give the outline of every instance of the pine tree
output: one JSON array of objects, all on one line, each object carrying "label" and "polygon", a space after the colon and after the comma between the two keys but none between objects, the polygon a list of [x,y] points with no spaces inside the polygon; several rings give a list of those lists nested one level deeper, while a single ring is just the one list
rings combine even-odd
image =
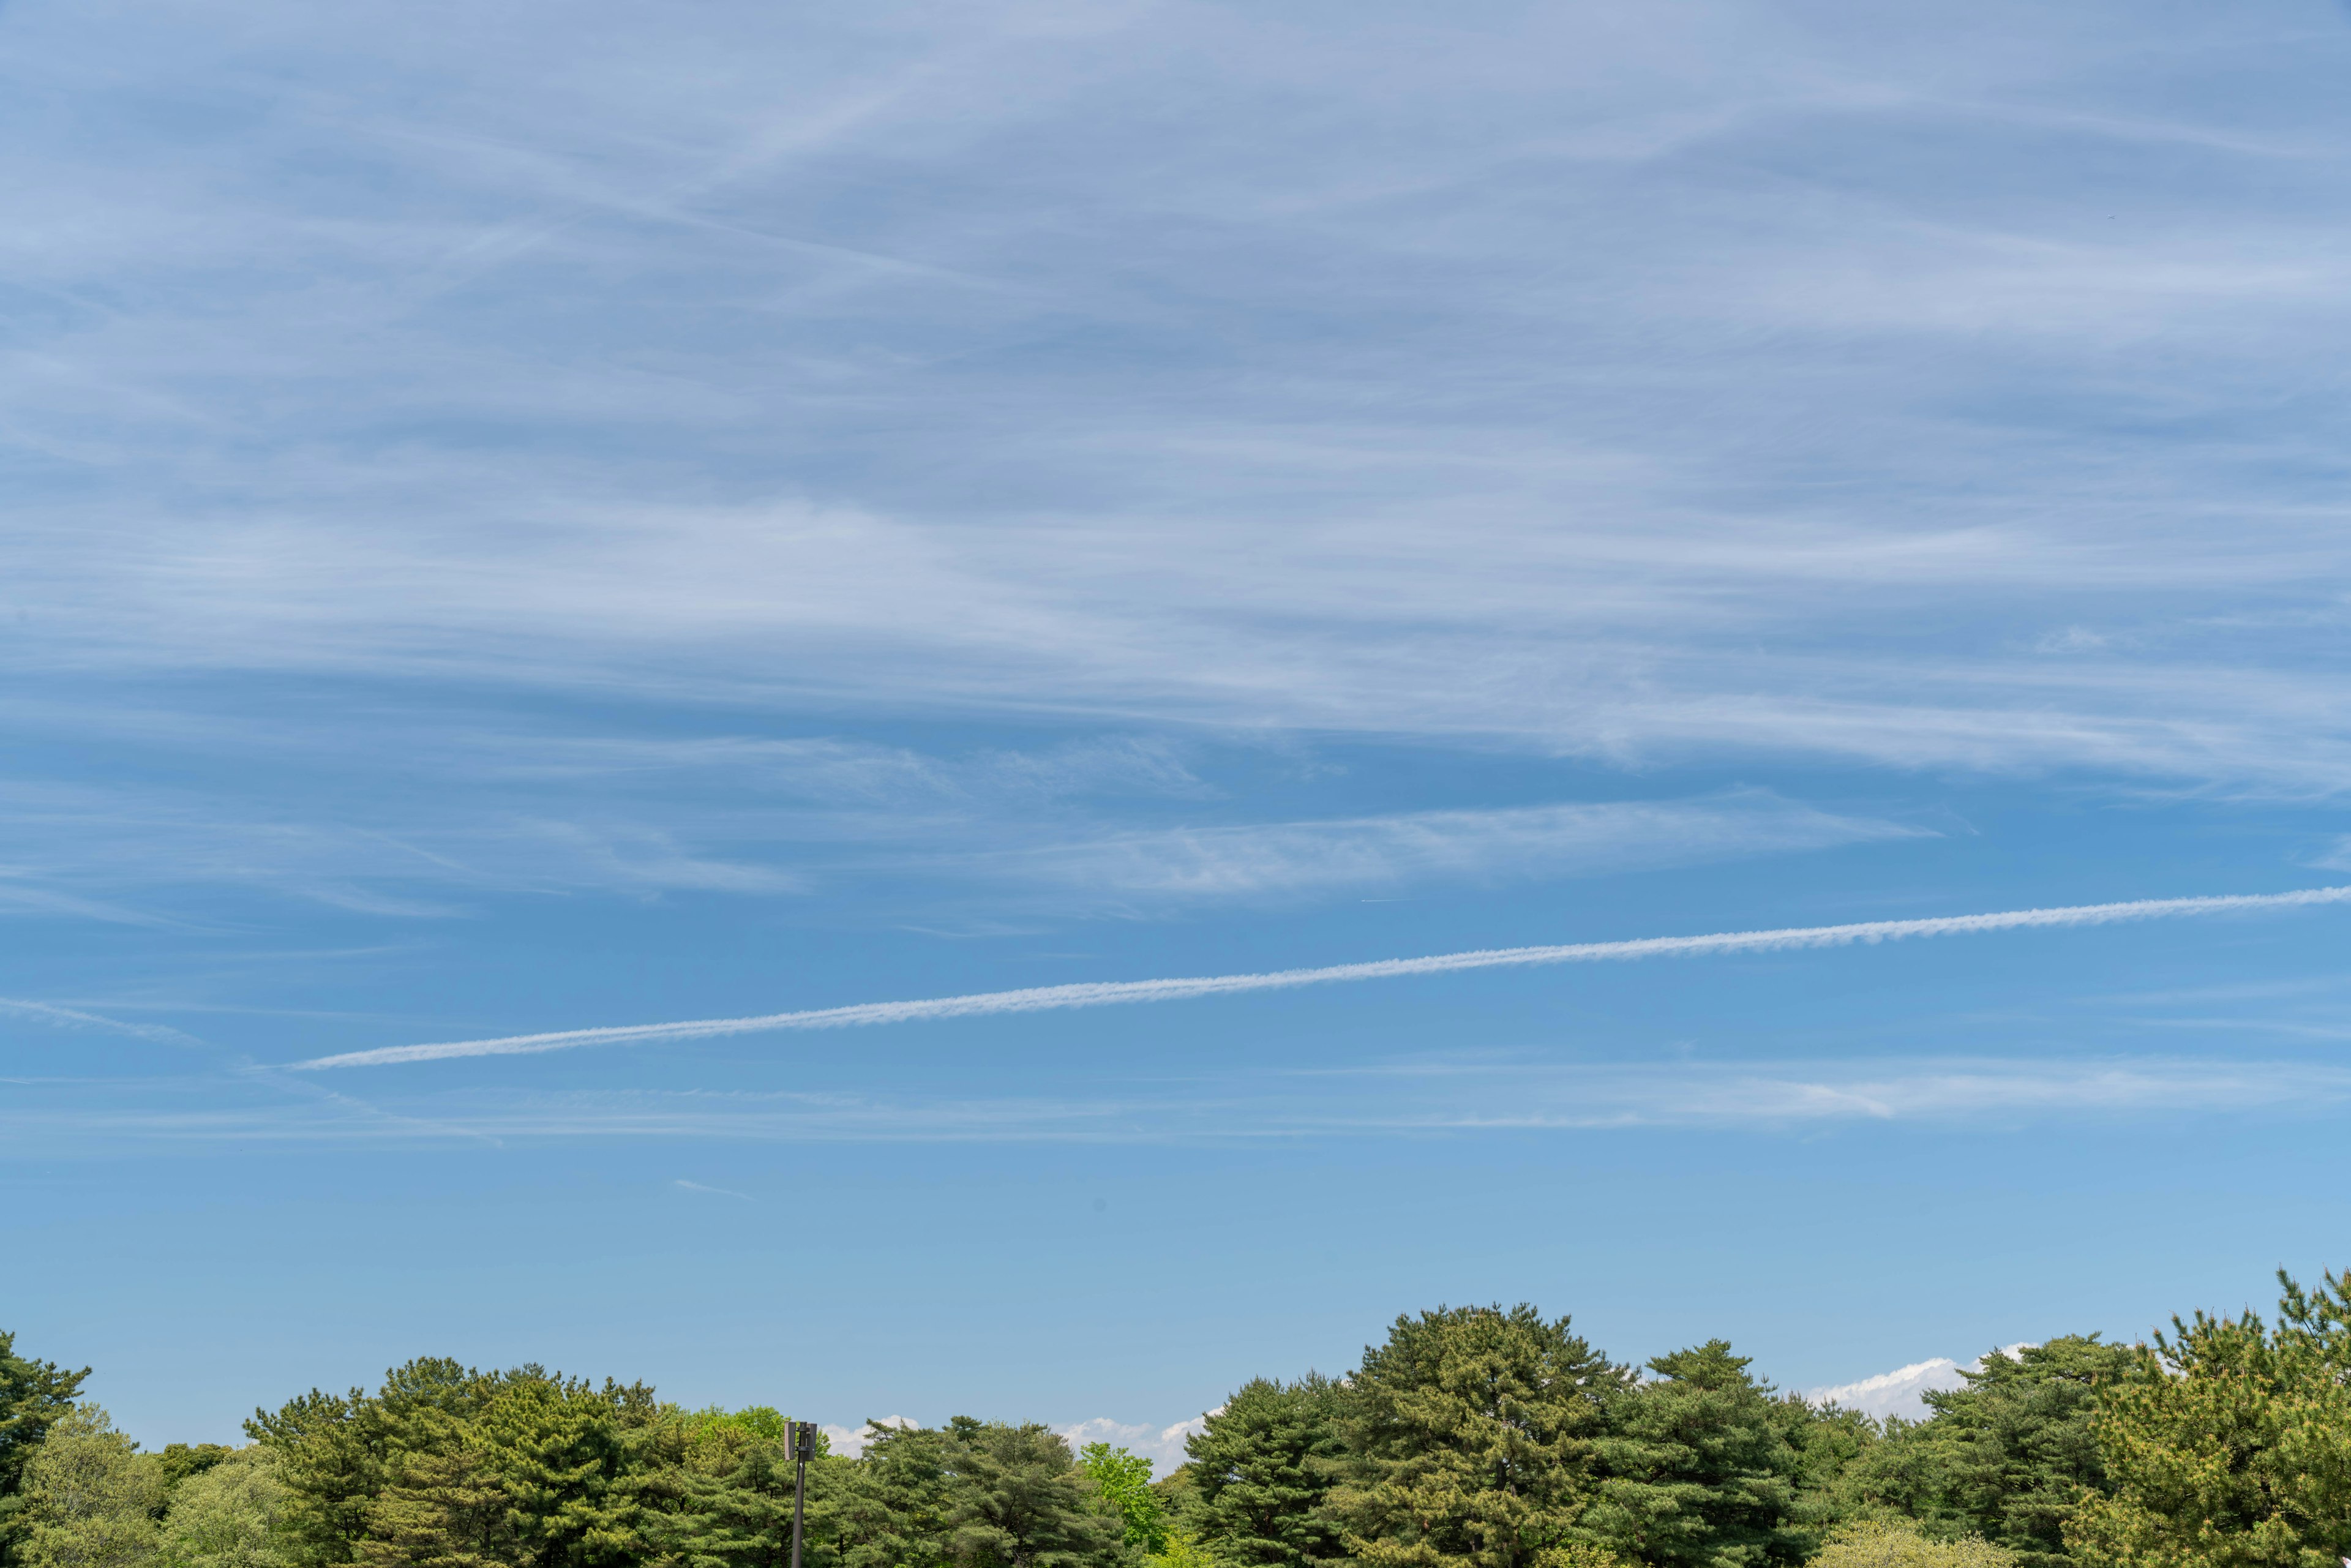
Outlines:
[{"label": "pine tree", "polygon": [[1604,1478],[1583,1527],[1617,1554],[1665,1568],[1747,1568],[1765,1563],[1798,1563],[1811,1542],[1792,1521],[1802,1458],[1790,1437],[1786,1415],[1771,1388],[1748,1375],[1749,1359],[1733,1355],[1727,1341],[1716,1340],[1650,1361],[1655,1379],[1624,1389],[1611,1404],[1609,1433],[1600,1445]]},{"label": "pine tree", "polygon": [[68,1372],[49,1362],[30,1360],[16,1354],[14,1333],[0,1331],[0,1568],[15,1568],[16,1545],[22,1527],[22,1480],[25,1465],[51,1427],[70,1410],[90,1368]]},{"label": "pine tree", "polygon": [[2111,1491],[2087,1498],[2064,1531],[2077,1556],[2123,1568],[2332,1568],[2351,1551],[2351,1272],[2324,1277],[2319,1291],[2308,1291],[2281,1271],[2280,1321],[2273,1331],[2250,1310],[2234,1319],[2197,1315],[2139,1353],[2137,1376],[2102,1392],[2090,1423]]},{"label": "pine tree", "polygon": [[945,1561],[952,1482],[948,1435],[936,1429],[869,1424],[870,1437],[860,1460],[843,1482],[833,1539],[841,1568],[935,1568]]},{"label": "pine tree", "polygon": [[329,1568],[353,1562],[371,1533],[370,1512],[388,1484],[427,1485],[421,1463],[461,1442],[465,1425],[486,1406],[504,1380],[445,1358],[425,1357],[392,1368],[375,1396],[357,1387],[340,1396],[312,1390],[272,1412],[258,1410],[245,1424],[246,1434],[271,1449],[288,1493],[280,1527],[287,1551],[298,1568]]},{"label": "pine tree", "polygon": [[2104,1343],[2096,1334],[2061,1337],[2014,1354],[1991,1353],[1965,1375],[1965,1387],[1926,1394],[1931,1418],[1902,1425],[1855,1465],[1849,1490],[1863,1503],[1891,1505],[1917,1519],[1929,1537],[1952,1538],[1974,1533],[2015,1553],[2022,1568],[2066,1568],[2064,1531],[2085,1493],[2102,1495],[2110,1489],[2092,1427],[2097,1394],[2132,1377],[2138,1360],[2133,1348]]},{"label": "pine tree", "polygon": [[450,1431],[446,1442],[399,1451],[388,1466],[384,1480],[365,1511],[367,1534],[355,1545],[355,1558],[361,1568],[497,1568],[518,1561],[508,1517],[508,1498],[485,1464],[485,1457],[461,1429]]},{"label": "pine tree", "polygon": [[947,1426],[948,1509],[945,1558],[957,1568],[1112,1568],[1126,1561],[1123,1519],[1100,1498],[1076,1468],[1066,1440],[1038,1423],[1011,1425],[956,1416]]},{"label": "pine tree", "polygon": [[[684,1434],[677,1452],[647,1479],[649,1506],[639,1526],[650,1548],[678,1568],[789,1568],[796,1475],[780,1416],[774,1423],[698,1420]],[[808,1467],[804,1568],[832,1568],[837,1562],[843,1471],[856,1468],[846,1459],[820,1457]],[[772,1427],[774,1438],[760,1435]]]},{"label": "pine tree", "polygon": [[1311,1373],[1300,1382],[1286,1385],[1260,1378],[1245,1385],[1187,1440],[1186,1491],[1182,1517],[1215,1555],[1247,1568],[1297,1568],[1344,1560],[1343,1530],[1325,1511],[1346,1451],[1341,1429],[1343,1388],[1331,1379]]},{"label": "pine tree", "polygon": [[1547,1322],[1530,1305],[1442,1309],[1396,1320],[1386,1344],[1368,1349],[1348,1392],[1355,1473],[1329,1500],[1353,1554],[1369,1568],[1539,1568],[1588,1561],[1593,1553],[1575,1534],[1575,1523],[1590,1494],[1595,1440],[1603,1434],[1607,1402],[1625,1375],[1570,1331],[1568,1319]]},{"label": "pine tree", "polygon": [[528,1368],[510,1377],[473,1424],[472,1442],[506,1500],[505,1521],[517,1568],[602,1568],[631,1561],[639,1549],[637,1488],[624,1435],[634,1390],[598,1390]]}]

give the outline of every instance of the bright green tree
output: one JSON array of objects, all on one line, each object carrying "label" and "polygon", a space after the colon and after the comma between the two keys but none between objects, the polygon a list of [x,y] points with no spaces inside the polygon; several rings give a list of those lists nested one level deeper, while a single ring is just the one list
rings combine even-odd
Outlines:
[{"label": "bright green tree", "polygon": [[0,1568],[12,1568],[21,1527],[21,1484],[25,1465],[51,1426],[69,1412],[90,1369],[67,1371],[49,1362],[31,1360],[16,1354],[14,1333],[0,1331]]},{"label": "bright green tree", "polygon": [[1568,1318],[1546,1322],[1530,1304],[1514,1307],[1444,1308],[1396,1319],[1385,1344],[1367,1349],[1347,1399],[1353,1474],[1327,1504],[1346,1531],[1346,1548],[1369,1568],[1531,1568],[1583,1562],[1592,1554],[1574,1529],[1592,1491],[1597,1441],[1604,1434],[1607,1408],[1626,1375],[1570,1331]]},{"label": "bright green tree", "polygon": [[1284,1384],[1260,1378],[1244,1385],[1188,1439],[1182,1517],[1197,1532],[1204,1547],[1234,1564],[1285,1568],[1339,1562],[1346,1556],[1341,1525],[1327,1512],[1326,1502],[1338,1479],[1347,1448],[1341,1429],[1343,1387],[1332,1380],[1312,1373],[1296,1383]]},{"label": "bright green tree", "polygon": [[1623,1557],[1668,1568],[1749,1568],[1766,1563],[1797,1563],[1812,1542],[1792,1521],[1802,1457],[1791,1439],[1786,1411],[1771,1388],[1748,1375],[1749,1359],[1733,1355],[1727,1341],[1717,1340],[1650,1361],[1653,1378],[1620,1390],[1611,1403],[1610,1431],[1599,1445],[1604,1478],[1583,1525],[1589,1535]]},{"label": "bright green tree", "polygon": [[2077,1556],[2123,1568],[2332,1568],[2351,1551],[2351,1272],[2324,1275],[2318,1291],[2307,1291],[2281,1270],[2282,1301],[2274,1330],[2250,1310],[2232,1319],[2198,1314],[2140,1352],[2140,1375],[2115,1386],[2098,1400],[2090,1423],[2111,1490],[2086,1498],[2064,1531]]},{"label": "bright green tree", "polygon": [[159,1555],[157,1520],[165,1498],[162,1470],[155,1456],[140,1454],[137,1444],[114,1428],[104,1409],[85,1403],[56,1421],[25,1466],[22,1481],[26,1526],[22,1550],[26,1568],[150,1568]]},{"label": "bright green tree", "polygon": [[271,1452],[256,1445],[241,1450],[227,1450],[200,1469],[183,1476],[172,1490],[162,1532],[161,1555],[164,1568],[285,1568],[286,1558],[277,1533],[287,1495]]},{"label": "bright green tree", "polygon": [[1077,1457],[1078,1469],[1123,1520],[1125,1542],[1155,1556],[1162,1552],[1168,1542],[1170,1523],[1165,1505],[1152,1486],[1152,1460],[1119,1447],[1099,1442],[1083,1446]]},{"label": "bright green tree", "polygon": [[1194,1533],[1179,1527],[1172,1527],[1161,1549],[1145,1559],[1144,1568],[1226,1568],[1226,1561],[1213,1554]]},{"label": "bright green tree", "polygon": [[1922,1533],[1914,1521],[1875,1519],[1851,1521],[1831,1531],[1823,1549],[1811,1560],[1808,1568],[2013,1568],[2018,1560],[2013,1553],[1972,1536],[1953,1540],[1934,1540]]}]

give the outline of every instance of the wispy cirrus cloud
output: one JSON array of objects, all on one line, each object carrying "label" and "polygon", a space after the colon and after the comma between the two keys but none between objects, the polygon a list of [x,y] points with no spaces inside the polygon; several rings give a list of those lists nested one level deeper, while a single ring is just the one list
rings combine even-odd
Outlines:
[{"label": "wispy cirrus cloud", "polygon": [[0,1014],[66,1030],[90,1030],[140,1039],[175,1044],[200,1044],[196,1038],[183,1031],[166,1026],[128,1022],[81,1009],[37,1001],[0,998]]},{"label": "wispy cirrus cloud", "polygon": [[[892,18],[737,10],[690,37],[603,4],[559,47],[531,5],[501,23],[371,4],[224,27],[200,5],[157,13],[137,47],[61,5],[12,11],[17,76],[20,122],[0,159],[21,214],[0,263],[28,297],[0,413],[43,493],[7,529],[19,600],[0,635],[58,679],[297,677],[943,713],[1354,732],[1626,759],[1786,756],[1901,768],[2064,769],[2318,794],[2351,780],[2330,632],[2351,568],[2334,519],[2294,478],[2330,461],[2332,427],[2283,389],[2323,382],[2347,332],[2332,88],[2343,40],[2271,16],[2180,17],[2151,48],[2175,71],[2283,31],[2295,40],[2260,105],[2143,97],[2107,68],[2127,13],[2000,7],[2001,27],[1856,28],[1827,1],[1780,8],[1718,3],[1635,17],[1594,3],[1473,24],[1378,12],[1335,29],[1228,7],[909,9]],[[183,104],[214,131],[120,159],[110,136],[148,103]]]},{"label": "wispy cirrus cloud", "polygon": [[1835,815],[1751,789],[1697,801],[1571,803],[1492,810],[1433,811],[1327,821],[1165,829],[995,853],[975,862],[973,870],[1116,895],[1193,899],[1295,894],[1338,889],[1386,888],[1435,881],[1541,878],[1656,867],[1924,836],[1926,831],[1885,821]]},{"label": "wispy cirrus cloud", "polygon": [[2180,1117],[2310,1117],[2351,1101],[2351,1071],[2296,1060],[2075,1055],[2054,1050],[2033,1057],[1871,1057],[1839,1060],[1501,1061],[1437,1056],[1339,1069],[1263,1067],[1190,1076],[1093,1080],[1061,1096],[645,1089],[540,1091],[504,1089],[289,1099],[273,1082],[249,1078],[247,1093],[191,1107],[185,1081],[23,1081],[0,1114],[0,1134],[26,1158],[60,1146],[89,1155],[170,1146],[296,1149],[346,1143],[549,1140],[901,1145],[1015,1144],[1144,1146],[1359,1138],[1671,1133],[1680,1130],[1745,1130],[1763,1136],[1891,1125],[2006,1128]]}]

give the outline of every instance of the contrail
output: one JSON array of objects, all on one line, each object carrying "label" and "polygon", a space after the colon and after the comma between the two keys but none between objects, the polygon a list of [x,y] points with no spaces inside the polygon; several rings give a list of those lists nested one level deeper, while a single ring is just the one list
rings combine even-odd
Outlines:
[{"label": "contrail", "polygon": [[949,1018],[1177,1000],[1213,995],[1487,968],[1822,947],[2017,929],[2085,925],[2351,902],[2351,885],[2268,894],[2186,897],[1784,929],[1494,949],[1249,974],[1060,985],[935,998],[868,1003],[751,1017],[604,1027],[460,1041],[389,1047],[330,1055],[289,1064],[299,1071],[381,1065],[461,1057],[539,1053],[590,1045],[692,1039],[769,1030],[840,1028]]}]

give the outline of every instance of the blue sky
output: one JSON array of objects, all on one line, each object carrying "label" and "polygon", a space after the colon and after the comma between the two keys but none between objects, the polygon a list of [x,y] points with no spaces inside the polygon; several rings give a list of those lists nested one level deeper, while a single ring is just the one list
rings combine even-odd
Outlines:
[{"label": "blue sky", "polygon": [[11,4],[0,6],[0,1319],[31,1352],[99,1368],[91,1387],[142,1438],[225,1438],[245,1410],[423,1353],[645,1378],[686,1402],[773,1403],[832,1423],[965,1412],[1159,1433],[1252,1376],[1343,1367],[1399,1311],[1529,1298],[1629,1359],[1723,1333],[1783,1385],[1813,1388],[2072,1330],[2137,1335],[2175,1311],[2262,1301],[2270,1270],[2343,1264],[2349,908],[2318,905],[1845,946],[1436,975],[1146,1004],[296,1071],[293,1062],[407,1044],[1455,952],[2326,886],[2351,881],[2344,396],[2351,350],[2351,13],[2329,4],[1074,5]]}]

